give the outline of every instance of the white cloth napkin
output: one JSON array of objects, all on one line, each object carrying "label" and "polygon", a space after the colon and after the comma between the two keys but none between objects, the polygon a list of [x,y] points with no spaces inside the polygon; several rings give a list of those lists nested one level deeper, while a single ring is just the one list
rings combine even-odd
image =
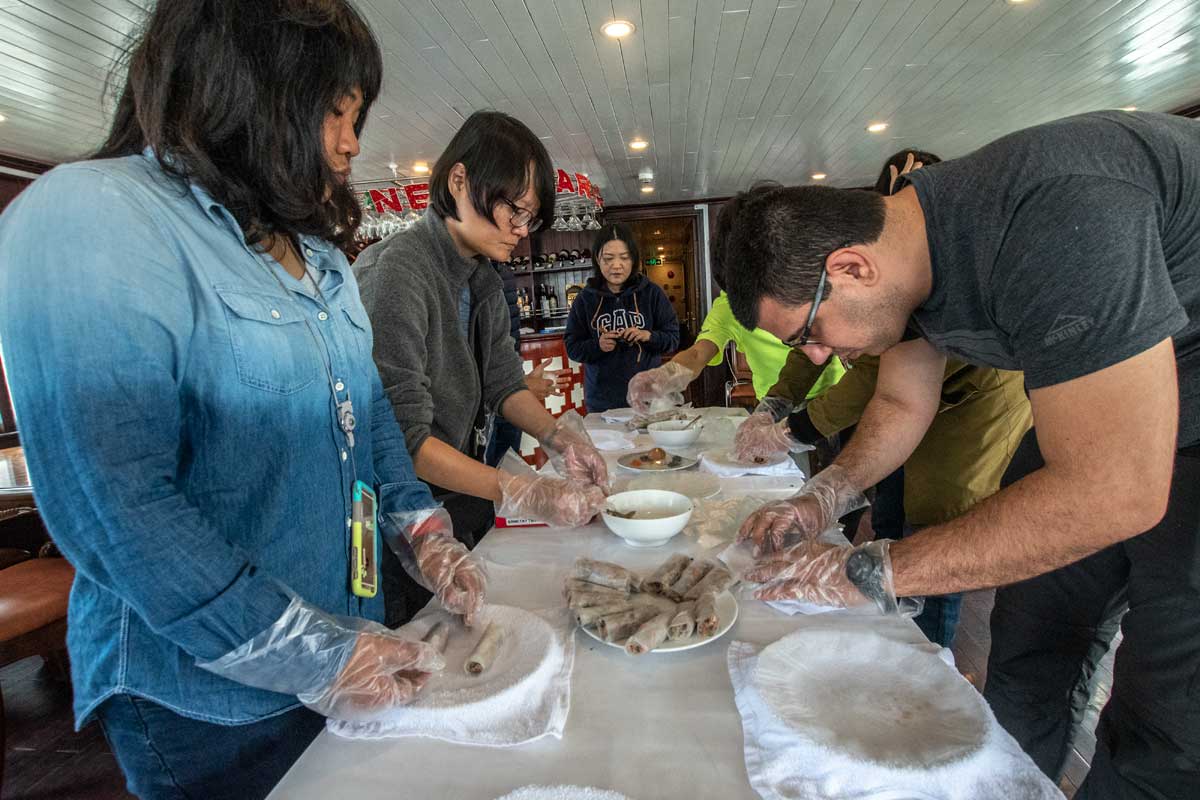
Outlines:
[{"label": "white cloth napkin", "polygon": [[600,416],[603,421],[609,423],[621,424],[626,423],[634,419],[636,414],[632,408],[615,408],[600,412]]},{"label": "white cloth napkin", "polygon": [[[561,608],[532,613],[549,623],[552,633],[548,653],[545,640],[530,636],[528,644],[541,647],[532,660],[537,663],[536,669],[509,684],[500,685],[494,694],[483,694],[464,688],[462,702],[447,699],[447,691],[438,691],[440,682],[458,686],[464,683],[459,675],[471,644],[460,642],[457,653],[454,632],[446,651],[447,672],[433,678],[412,704],[391,710],[382,718],[364,724],[329,720],[326,727],[335,735],[355,739],[374,739],[422,736],[463,744],[504,747],[519,745],[549,736],[561,739],[570,706],[570,678],[574,662],[575,640],[569,615]],[[399,630],[403,633],[412,626],[414,640],[437,620],[451,620],[446,612],[439,610],[422,614]],[[486,606],[483,613],[486,622],[489,611],[522,612],[506,606]],[[528,643],[519,630],[505,633],[521,647]]]},{"label": "white cloth napkin", "polygon": [[891,768],[851,758],[824,748],[784,724],[772,711],[756,690],[753,678],[759,652],[757,646],[735,640],[729,647],[727,661],[737,706],[742,719],[745,762],[751,785],[764,800],[1016,800],[1062,800],[1062,793],[1043,775],[1010,735],[1000,727],[989,707],[987,740],[978,752],[956,763],[925,770]]},{"label": "white cloth napkin", "polygon": [[621,451],[635,449],[635,433],[631,431],[621,431],[598,428],[589,431],[589,436],[599,451]]},{"label": "white cloth napkin", "polygon": [[784,476],[804,475],[793,459],[788,457],[777,463],[759,465],[751,464],[744,464],[734,461],[728,451],[710,451],[700,454],[700,467],[704,470],[722,477],[735,477],[745,475]]}]

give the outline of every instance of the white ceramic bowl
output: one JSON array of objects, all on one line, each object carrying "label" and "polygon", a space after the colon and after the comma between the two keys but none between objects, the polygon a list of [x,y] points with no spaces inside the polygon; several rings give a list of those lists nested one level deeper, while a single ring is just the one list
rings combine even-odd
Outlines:
[{"label": "white ceramic bowl", "polygon": [[[605,525],[628,544],[638,547],[653,547],[663,544],[677,534],[687,525],[693,510],[693,503],[687,496],[676,492],[652,489],[627,491],[611,495],[601,516]],[[637,511],[635,518],[623,518],[609,513],[608,509],[624,512]]]},{"label": "white ceramic bowl", "polygon": [[699,438],[703,425],[703,420],[698,421],[689,428],[687,427],[689,420],[669,420],[667,421],[653,423],[647,426],[647,430],[654,443],[662,447],[681,447],[691,445]]}]

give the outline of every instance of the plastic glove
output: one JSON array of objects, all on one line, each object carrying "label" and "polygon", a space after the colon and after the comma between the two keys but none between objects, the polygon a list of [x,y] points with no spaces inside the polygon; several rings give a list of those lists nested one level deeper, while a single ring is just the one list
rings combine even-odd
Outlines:
[{"label": "plastic glove", "polygon": [[566,479],[580,483],[589,483],[606,490],[609,483],[606,461],[592,442],[584,426],[582,418],[573,409],[560,416],[551,430],[539,438],[539,442],[557,472]]},{"label": "plastic glove", "polygon": [[896,614],[903,610],[895,595],[893,575],[889,551],[890,540],[877,540],[856,548],[850,545],[835,545],[813,540],[807,540],[760,561],[744,575],[745,580],[765,584],[754,592],[757,598],[766,601],[798,600],[828,606],[849,608],[874,604],[883,614]]},{"label": "plastic glove", "polygon": [[755,555],[781,550],[787,534],[796,533],[810,540],[835,524],[837,519],[849,512],[868,505],[865,495],[852,484],[845,469],[835,464],[826,469],[807,482],[798,494],[788,499],[768,503],[753,514],[742,524],[737,537],[738,541],[751,540]]},{"label": "plastic glove", "polygon": [[454,538],[451,518],[443,507],[405,512],[390,512],[381,517],[381,532],[389,547],[396,553],[407,573],[420,584],[434,593],[446,610],[463,616],[465,625],[471,626],[478,611],[482,606],[486,589],[486,575],[482,567],[463,544]]},{"label": "plastic glove", "polygon": [[502,460],[498,469],[502,501],[497,511],[500,516],[538,519],[554,526],[572,528],[585,525],[606,505],[607,499],[603,489],[593,484],[576,482],[537,474],[510,450]]},{"label": "plastic glove", "polygon": [[431,645],[406,639],[377,623],[330,614],[295,597],[279,619],[270,627],[215,661],[197,663],[201,668],[246,685],[296,696],[304,705],[327,717],[354,722],[367,721],[392,708],[412,702],[432,674],[444,668],[444,658]]},{"label": "plastic glove", "polygon": [[682,392],[698,375],[677,362],[671,361],[659,367],[638,373],[630,381],[626,400],[634,411],[643,415],[657,411],[656,405],[676,406],[684,404]]},{"label": "plastic glove", "polygon": [[773,422],[778,422],[786,419],[797,408],[791,401],[780,396],[766,395],[758,404],[752,413],[757,414],[764,413],[769,414]]},{"label": "plastic glove", "polygon": [[771,459],[783,454],[814,449],[811,445],[801,442],[791,434],[788,419],[775,423],[767,413],[757,411],[738,427],[734,441],[734,456],[737,460],[748,463],[758,458]]}]

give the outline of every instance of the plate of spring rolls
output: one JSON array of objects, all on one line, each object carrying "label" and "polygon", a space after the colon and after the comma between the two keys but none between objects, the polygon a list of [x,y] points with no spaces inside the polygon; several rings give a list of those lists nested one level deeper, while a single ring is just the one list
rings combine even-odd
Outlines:
[{"label": "plate of spring rolls", "polygon": [[631,655],[677,651],[701,646],[717,639],[732,627],[738,615],[738,604],[731,590],[737,580],[722,562],[674,554],[649,574],[642,576],[618,564],[581,558],[576,561],[564,584],[564,594],[572,614],[587,635],[610,646],[623,648]]}]

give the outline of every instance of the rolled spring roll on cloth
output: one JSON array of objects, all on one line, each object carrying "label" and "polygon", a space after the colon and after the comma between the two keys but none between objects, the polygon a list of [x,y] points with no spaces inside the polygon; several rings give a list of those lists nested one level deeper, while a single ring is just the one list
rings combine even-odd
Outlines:
[{"label": "rolled spring roll on cloth", "polygon": [[626,651],[632,655],[639,655],[654,649],[667,640],[669,624],[674,612],[667,611],[659,614],[642,624],[628,640],[625,646]]},{"label": "rolled spring roll on cloth", "polygon": [[626,611],[604,616],[597,621],[597,631],[606,642],[620,642],[625,640],[635,632],[644,623],[661,613],[658,607],[650,605],[639,605]]},{"label": "rolled spring roll on cloth", "polygon": [[464,666],[466,673],[473,675],[477,675],[487,670],[494,661],[504,637],[504,630],[493,623],[489,623],[475,649],[467,659]]},{"label": "rolled spring roll on cloth", "polygon": [[707,574],[684,594],[684,600],[695,600],[705,593],[721,594],[733,584],[735,579],[731,571],[722,564],[716,564]]},{"label": "rolled spring roll on cloth", "polygon": [[696,630],[695,602],[686,602],[678,605],[676,610],[670,621],[668,628],[668,639],[673,641],[690,637]]},{"label": "rolled spring roll on cloth", "polygon": [[642,582],[642,588],[645,592],[662,595],[679,578],[681,574],[692,562],[691,557],[683,554],[674,554],[669,558],[648,577]]},{"label": "rolled spring roll on cloth", "polygon": [[683,599],[685,594],[709,572],[715,566],[712,561],[699,559],[694,561],[682,572],[680,576],[670,587],[666,592],[666,595],[677,602]]},{"label": "rolled spring roll on cloth", "polygon": [[443,621],[439,621],[432,626],[421,640],[436,648],[439,653],[444,653],[448,641],[450,630],[448,624]]},{"label": "rolled spring roll on cloth", "polygon": [[720,618],[716,606],[716,595],[712,593],[706,593],[696,600],[695,615],[698,632],[704,636],[710,636],[714,634],[720,625]]},{"label": "rolled spring roll on cloth", "polygon": [[640,586],[640,578],[634,573],[624,567],[617,564],[585,558],[580,558],[575,561],[571,577],[627,592],[637,590]]}]

